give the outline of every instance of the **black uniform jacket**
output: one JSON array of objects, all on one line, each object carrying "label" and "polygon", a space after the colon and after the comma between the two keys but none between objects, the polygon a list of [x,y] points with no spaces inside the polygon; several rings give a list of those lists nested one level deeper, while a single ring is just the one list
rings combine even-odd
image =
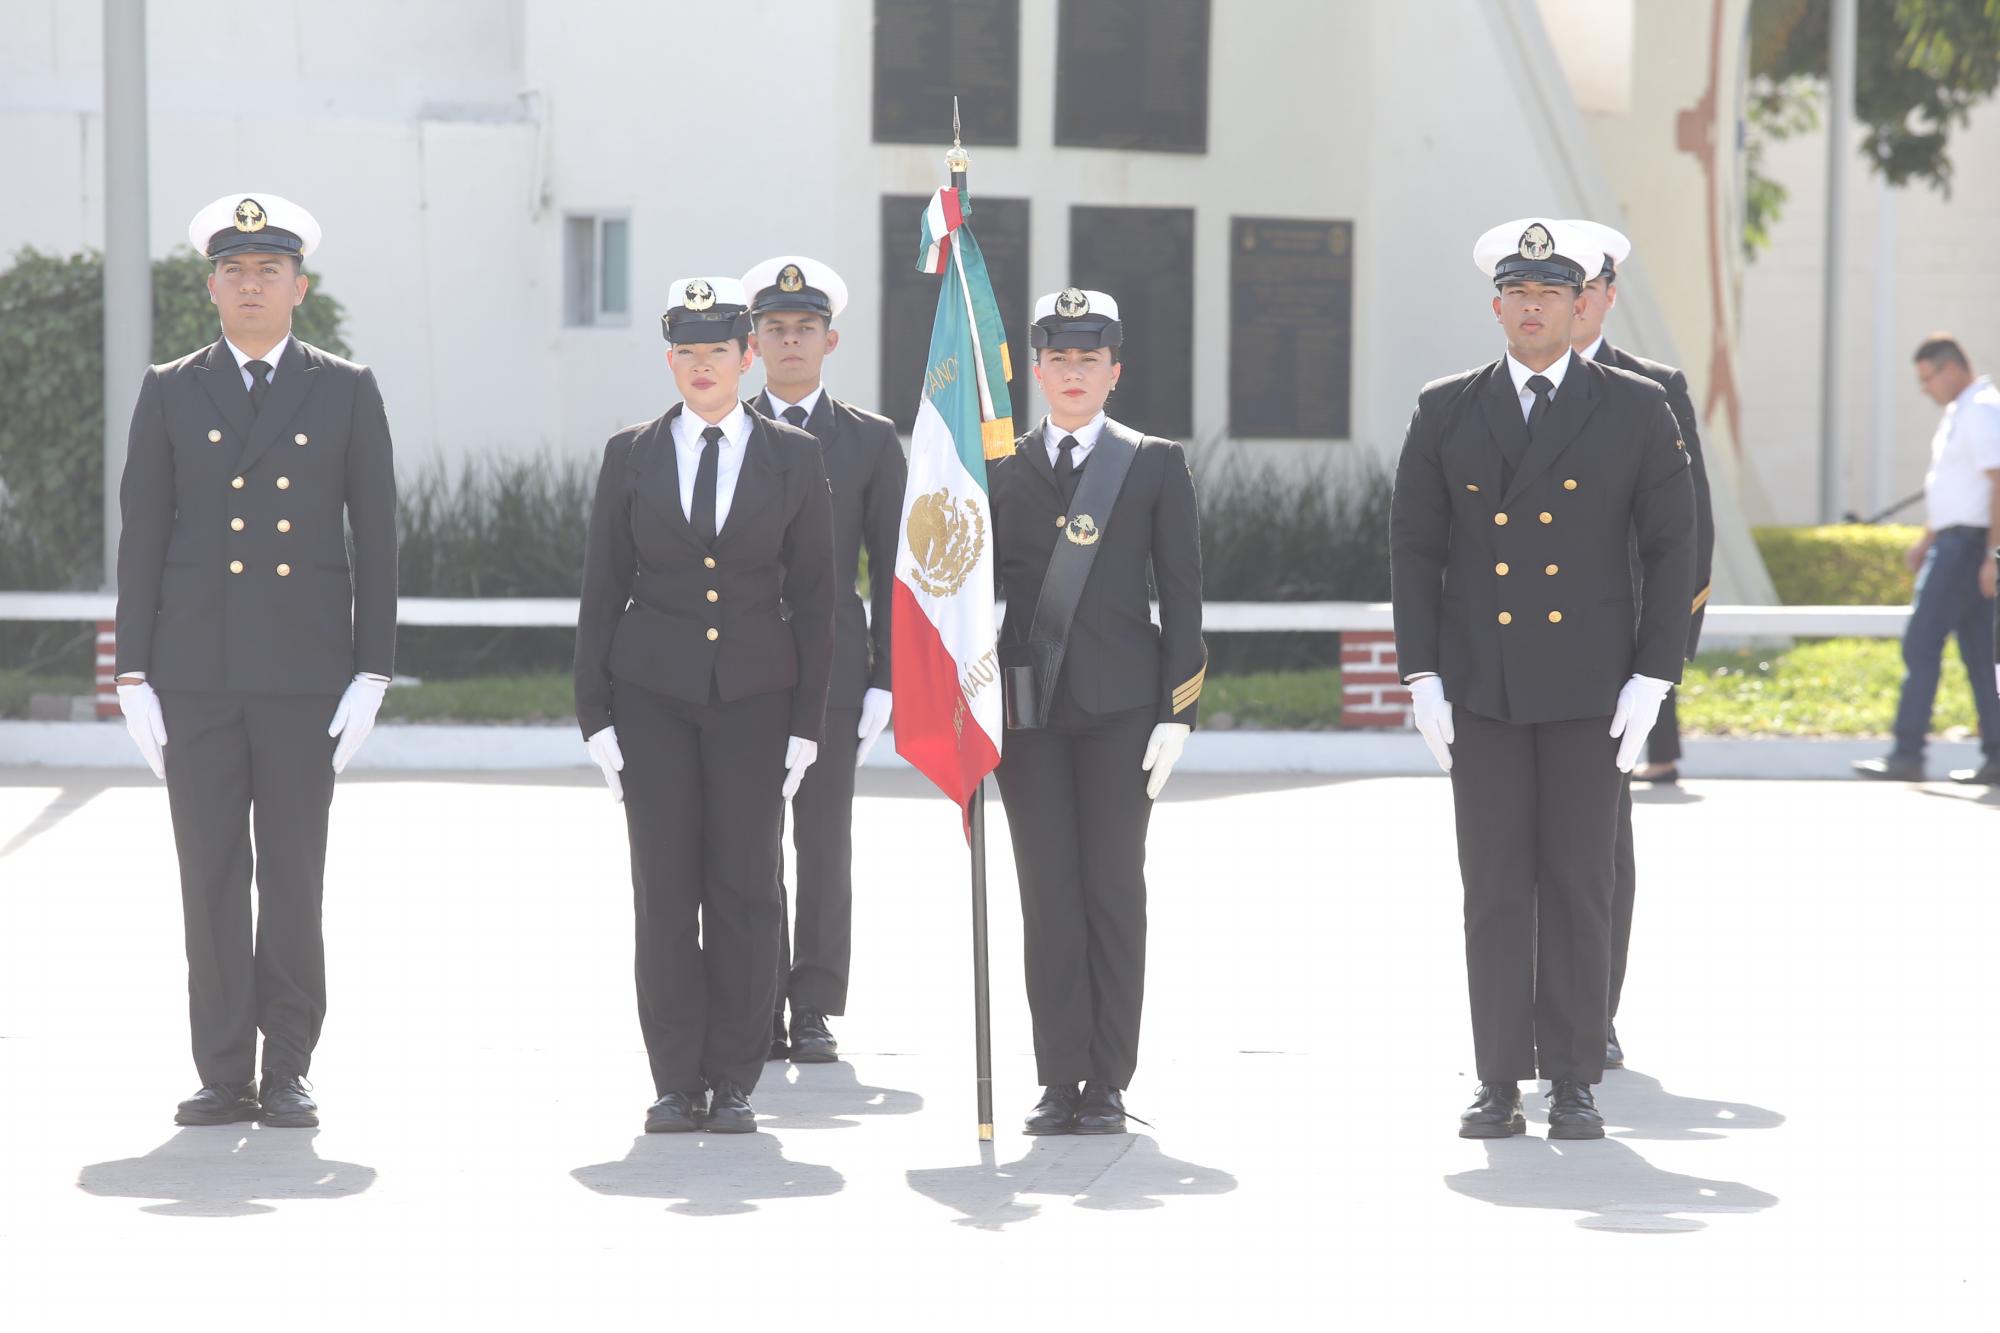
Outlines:
[{"label": "black uniform jacket", "polygon": [[[146,372],[132,419],[121,489],[122,529],[118,556],[117,671],[143,671],[160,690],[339,693],[358,671],[391,675],[397,617],[396,499],[391,437],[373,372],[293,339],[280,358],[261,414],[254,415],[238,364],[224,341]],[[353,529],[352,565],[342,519]]]},{"label": "black uniform jacket", "polygon": [[[1691,659],[1696,655],[1706,604],[1710,597],[1715,536],[1711,496],[1696,417],[1685,374],[1677,368],[1615,348],[1607,339],[1599,343],[1595,360],[1648,378],[1666,389],[1669,404],[1690,459],[1696,506],[1696,591],[1691,601],[1692,613],[1685,655]],[[1634,573],[1639,574],[1635,557]]]},{"label": "black uniform jacket", "polygon": [[[1136,450],[1109,520],[1095,514],[1101,543],[1070,630],[1061,677],[1075,702],[1088,713],[1105,714],[1154,704],[1158,721],[1195,725],[1207,658],[1202,636],[1201,568],[1196,500],[1185,452],[1177,442],[1142,435],[1109,418],[1083,467],[1084,475],[1113,449]],[[997,592],[1008,602],[1001,643],[1026,640],[1048,565],[1068,521],[1040,425],[1017,440],[1013,454],[988,462],[988,481],[994,518]],[[1148,573],[1158,593],[1160,625],[1152,624]]]},{"label": "black uniform jacket", "polygon": [[751,432],[727,516],[712,547],[700,542],[682,508],[671,422],[685,407],[679,403],[658,419],[620,431],[607,443],[590,519],[575,652],[574,683],[578,720],[586,737],[614,722],[614,678],[694,704],[793,689],[791,734],[817,742],[822,735],[832,653],[833,587],[830,495],[818,443],[806,432],[751,414]]},{"label": "black uniform jacket", "polygon": [[[1633,673],[1675,682],[1680,678],[1695,577],[1695,506],[1689,461],[1662,389],[1647,379],[1574,356],[1532,445],[1505,361],[1425,385],[1409,427],[1397,471],[1391,516],[1392,588],[1399,668],[1404,675],[1427,671],[1441,674],[1447,699],[1488,717],[1525,724],[1611,715],[1622,686]],[[1647,591],[1637,607],[1629,553],[1635,543]],[[1503,491],[1504,448],[1521,460]]]},{"label": "black uniform jacket", "polygon": [[[893,574],[907,465],[894,424],[887,418],[861,410],[822,392],[804,428],[818,439],[832,492],[835,619],[833,666],[828,699],[829,708],[858,708],[866,688],[892,689],[890,639],[894,583]],[[864,542],[870,555],[872,617],[865,614],[857,586],[859,554]],[[750,409],[775,420],[779,418],[768,395],[759,394]]]}]

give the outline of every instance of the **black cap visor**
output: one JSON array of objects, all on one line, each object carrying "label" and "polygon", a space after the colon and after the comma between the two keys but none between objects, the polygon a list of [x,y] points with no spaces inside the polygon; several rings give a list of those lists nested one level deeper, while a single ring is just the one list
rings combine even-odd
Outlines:
[{"label": "black cap visor", "polygon": [[748,310],[738,307],[717,307],[697,312],[676,306],[661,317],[663,336],[669,343],[680,344],[717,343],[748,336],[751,331],[751,317]]},{"label": "black cap visor", "polygon": [[808,286],[796,292],[786,292],[774,285],[761,290],[754,298],[751,307],[753,318],[772,311],[801,311],[819,315],[831,322],[832,315],[830,298],[822,291]]},{"label": "black cap visor", "polygon": [[1074,349],[1092,349],[1123,346],[1122,322],[1099,316],[1068,320],[1053,316],[1035,322],[1030,329],[1031,348]]},{"label": "black cap visor", "polygon": [[1500,261],[1493,276],[1496,288],[1519,283],[1552,283],[1580,288],[1585,284],[1581,267],[1572,261],[1556,255],[1544,260],[1533,260],[1511,256]]},{"label": "black cap visor", "polygon": [[208,243],[206,256],[211,262],[235,255],[257,253],[282,254],[301,257],[304,242],[296,234],[279,228],[268,226],[256,232],[243,232],[232,227],[215,233]]}]

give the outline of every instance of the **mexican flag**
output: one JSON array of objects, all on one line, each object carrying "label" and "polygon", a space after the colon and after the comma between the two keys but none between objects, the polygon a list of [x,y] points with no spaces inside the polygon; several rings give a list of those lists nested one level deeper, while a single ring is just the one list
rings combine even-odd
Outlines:
[{"label": "mexican flag", "polygon": [[939,189],[923,214],[918,268],[943,277],[912,442],[895,573],[892,640],[896,750],[969,813],[969,803],[980,782],[999,763],[1003,725],[994,594],[994,552],[985,460],[1012,452],[1014,436],[1008,392],[1011,366],[1002,323],[980,251],[966,220],[970,209],[957,190]]}]

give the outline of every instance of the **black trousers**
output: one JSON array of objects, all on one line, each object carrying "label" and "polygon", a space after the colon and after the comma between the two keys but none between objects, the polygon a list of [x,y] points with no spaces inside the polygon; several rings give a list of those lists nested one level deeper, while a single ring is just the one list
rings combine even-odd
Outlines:
[{"label": "black trousers", "polygon": [[[261,1069],[278,1074],[307,1074],[327,1008],[321,915],[335,740],[326,734],[340,696],[164,691],[160,695],[167,732],[166,779],[181,879],[193,1055],[202,1085],[247,1082],[258,1072],[257,1033],[265,1035]],[[254,932],[251,892],[254,877],[257,893]]]},{"label": "black trousers", "polygon": [[1039,1080],[1045,1084],[1101,1081],[1122,1089],[1129,1086],[1136,1067],[1144,986],[1146,925],[1145,839],[1152,806],[1140,764],[1157,715],[1152,707],[1099,716],[1085,713],[1061,689],[1047,728],[1007,731],[997,776],[1008,817],[1023,910],[1025,963]]},{"label": "black trousers", "polygon": [[657,1093],[698,1091],[726,1079],[747,1092],[756,1086],[768,1049],[778,970],[780,822],[791,699],[789,689],[698,706],[620,681],[615,686],[613,714],[625,763],[623,775],[636,919],[635,974],[640,1021]]},{"label": "black trousers", "polygon": [[1534,724],[1506,723],[1461,709],[1455,719],[1452,778],[1464,903],[1466,955],[1478,1077],[1484,1082],[1515,1082],[1536,1077],[1595,1082],[1602,1076],[1606,1037],[1615,828],[1623,776],[1615,767],[1617,741],[1608,735],[1609,717]]},{"label": "black trousers", "polygon": [[1611,952],[1608,976],[1608,1018],[1616,1018],[1626,973],[1633,919],[1636,888],[1636,865],[1630,780],[1628,774],[1621,786],[1614,854],[1614,877],[1611,916]]},{"label": "black trousers", "polygon": [[788,997],[793,1011],[814,1010],[835,1016],[845,1012],[851,952],[852,890],[852,819],[860,710],[828,708],[817,760],[807,771],[791,803],[797,881],[795,914],[786,909],[780,931],[779,1008]]}]

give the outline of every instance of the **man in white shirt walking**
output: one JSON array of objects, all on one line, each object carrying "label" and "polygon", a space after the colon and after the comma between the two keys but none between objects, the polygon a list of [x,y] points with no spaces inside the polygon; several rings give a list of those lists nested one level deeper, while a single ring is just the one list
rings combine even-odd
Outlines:
[{"label": "man in white shirt walking", "polygon": [[1946,638],[1956,633],[1977,710],[1984,759],[1978,768],[1952,771],[1954,781],[1989,785],[2000,784],[2000,693],[1996,693],[1992,636],[1997,570],[1994,543],[2000,535],[2000,391],[1987,376],[1975,376],[1961,344],[1942,332],[1923,341],[1914,356],[1920,388],[1944,409],[1933,439],[1931,465],[1925,479],[1926,530],[1905,558],[1918,573],[1913,610],[1902,641],[1906,671],[1894,726],[1895,748],[1886,758],[1857,761],[1854,769],[1864,777],[1909,781],[1924,779],[1924,754]]}]

